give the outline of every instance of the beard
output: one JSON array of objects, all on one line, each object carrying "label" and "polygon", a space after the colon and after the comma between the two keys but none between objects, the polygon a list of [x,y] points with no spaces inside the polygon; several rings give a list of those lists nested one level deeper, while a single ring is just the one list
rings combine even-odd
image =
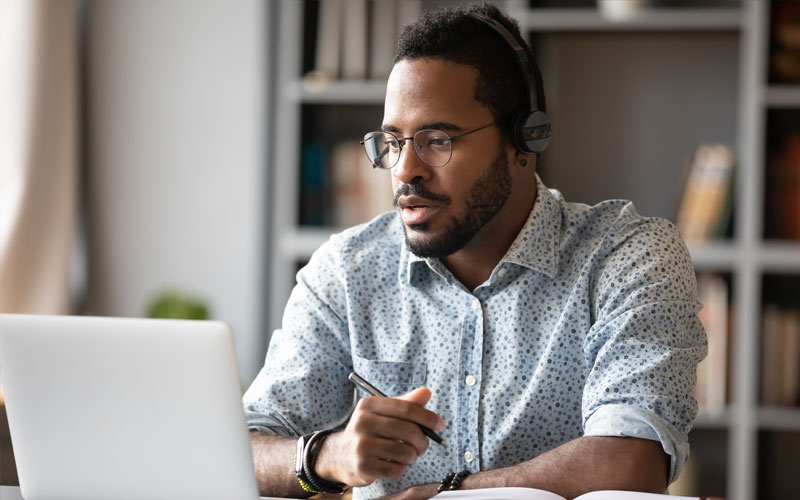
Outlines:
[{"label": "beard", "polygon": [[[460,250],[468,244],[483,226],[487,224],[504,206],[511,193],[511,177],[505,148],[500,151],[486,171],[472,185],[467,195],[465,214],[461,217],[453,216],[442,234],[436,235],[422,235],[414,239],[409,238],[408,228],[403,224],[406,244],[410,251],[419,257],[428,258],[444,258]],[[449,197],[430,192],[419,183],[404,184],[397,192],[394,201],[396,207],[399,196],[412,194],[448,205],[452,202]],[[424,234],[428,229],[427,223],[409,225],[412,230]]]}]

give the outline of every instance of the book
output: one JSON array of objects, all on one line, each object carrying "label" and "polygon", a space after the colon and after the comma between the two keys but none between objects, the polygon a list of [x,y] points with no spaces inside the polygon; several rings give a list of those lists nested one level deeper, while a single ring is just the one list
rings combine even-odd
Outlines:
[{"label": "book", "polygon": [[780,363],[781,335],[781,310],[777,305],[768,304],[763,307],[762,314],[761,345],[761,403],[765,405],[778,405],[780,401],[781,373]]},{"label": "book", "polygon": [[725,232],[719,228],[727,225],[730,211],[732,206],[734,157],[732,150],[727,146],[719,144],[706,144],[698,148],[690,167],[676,218],[676,225],[689,245],[708,242],[713,236]]},{"label": "book", "polygon": [[800,82],[800,4],[793,1],[776,1],[772,3],[769,33],[771,33],[769,65],[769,81],[773,84],[796,84]]},{"label": "book", "polygon": [[369,51],[369,76],[373,79],[384,79],[388,77],[391,71],[395,48],[397,24],[396,20],[397,8],[396,0],[371,0],[371,21],[369,27],[369,36],[370,40]]},{"label": "book", "polygon": [[383,212],[392,210],[392,196],[391,179],[388,172],[372,168],[361,145],[356,140],[339,142],[333,146],[331,156],[332,217],[326,223],[334,227],[343,228],[365,222]]},{"label": "book", "polygon": [[778,224],[776,237],[795,240],[800,239],[800,134],[795,133],[787,137],[785,145],[777,164],[776,178],[772,184],[773,189],[769,192],[777,201],[777,213],[770,214]]},{"label": "book", "polygon": [[334,79],[338,78],[340,69],[343,16],[344,5],[342,0],[327,0],[320,2],[316,45],[314,70],[321,78]]},{"label": "book", "polygon": [[342,71],[341,78],[346,79],[365,79],[367,74],[367,0],[344,0],[343,44],[342,55]]},{"label": "book", "polygon": [[770,406],[792,406],[800,404],[800,310],[791,307],[787,308],[772,304],[766,304],[762,312],[761,400],[762,404]]},{"label": "book", "polygon": [[299,221],[301,225],[320,226],[325,224],[324,216],[325,210],[325,185],[326,179],[325,172],[326,154],[324,144],[318,140],[312,140],[304,145],[301,154],[300,190],[299,203],[300,214]]},{"label": "book", "polygon": [[[548,491],[532,488],[507,487],[503,488],[495,488],[447,491],[438,494],[432,498],[443,500],[567,500],[563,497]],[[672,496],[660,494],[612,490],[605,490],[587,493],[575,498],[574,500],[671,500],[699,500],[699,497]]]},{"label": "book", "polygon": [[794,309],[787,309],[783,311],[781,327],[781,374],[780,403],[789,406],[794,406],[800,403],[800,310]]},{"label": "book", "polygon": [[697,276],[698,299],[704,305],[698,316],[705,329],[708,340],[708,356],[697,366],[697,383],[695,389],[695,395],[701,412],[705,413],[711,416],[719,416],[726,408],[728,355],[729,309],[728,299],[729,293],[728,284],[720,275],[705,273]]}]

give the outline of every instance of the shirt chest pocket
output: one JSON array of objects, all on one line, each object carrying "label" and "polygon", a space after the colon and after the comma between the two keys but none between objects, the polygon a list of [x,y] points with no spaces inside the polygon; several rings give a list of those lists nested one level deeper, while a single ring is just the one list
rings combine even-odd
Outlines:
[{"label": "shirt chest pocket", "polygon": [[[354,355],[353,364],[355,372],[389,397],[399,396],[426,384],[426,364],[422,362],[408,362],[371,360]],[[359,395],[365,397],[369,395],[364,390],[359,388]]]}]

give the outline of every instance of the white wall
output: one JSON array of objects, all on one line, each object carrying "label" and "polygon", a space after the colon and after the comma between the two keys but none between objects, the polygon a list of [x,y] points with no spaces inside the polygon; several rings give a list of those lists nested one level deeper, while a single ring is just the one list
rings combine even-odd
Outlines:
[{"label": "white wall", "polygon": [[89,193],[89,314],[141,317],[153,295],[166,287],[177,287],[209,302],[213,318],[227,322],[234,330],[241,375],[245,383],[253,378],[263,361],[266,332],[262,331],[263,287],[266,173],[265,152],[266,38],[266,5],[258,0],[168,1],[153,0],[137,1],[102,0],[88,3],[87,78]]}]

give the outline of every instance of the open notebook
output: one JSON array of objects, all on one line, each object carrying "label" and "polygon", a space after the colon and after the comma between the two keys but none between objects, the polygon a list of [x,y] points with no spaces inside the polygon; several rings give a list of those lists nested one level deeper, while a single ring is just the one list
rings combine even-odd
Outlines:
[{"label": "open notebook", "polygon": [[[466,490],[446,491],[438,494],[434,498],[442,500],[566,500],[563,496],[543,490],[530,488],[510,487],[496,488]],[[575,500],[696,500],[700,497],[673,496],[649,493],[605,490],[587,493],[574,499]]]}]

